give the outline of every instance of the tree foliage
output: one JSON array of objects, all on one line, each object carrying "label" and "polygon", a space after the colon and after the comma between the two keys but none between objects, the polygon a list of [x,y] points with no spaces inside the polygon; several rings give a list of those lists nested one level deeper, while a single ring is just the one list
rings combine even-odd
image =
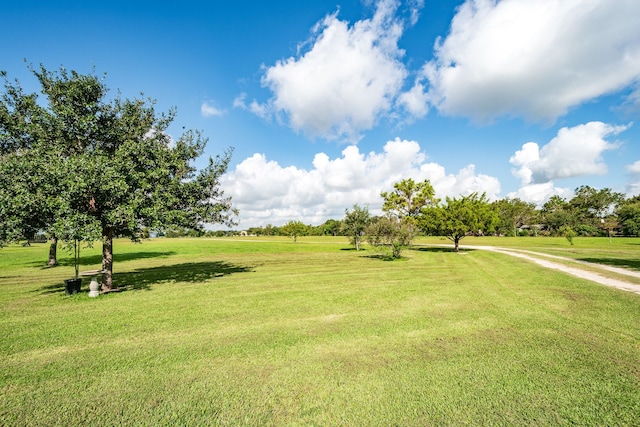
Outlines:
[{"label": "tree foliage", "polygon": [[367,239],[370,244],[375,247],[388,252],[388,256],[393,259],[400,258],[402,251],[410,245],[414,237],[414,229],[413,225],[410,221],[402,220],[393,216],[389,215],[381,218],[378,218],[370,223],[366,230]]},{"label": "tree foliage", "polygon": [[612,191],[609,187],[598,190],[589,186],[580,186],[575,191],[574,197],[570,200],[570,205],[574,207],[580,213],[591,218],[601,218],[613,212],[618,204],[624,200],[624,194]]},{"label": "tree foliage", "polygon": [[550,234],[566,236],[567,230],[571,230],[572,238],[579,235],[601,235],[605,233],[610,234],[617,224],[615,216],[618,206],[624,202],[624,196],[620,193],[614,192],[608,188],[598,190],[588,186],[581,186],[576,189],[573,198],[568,201],[557,195],[552,196],[543,206],[541,210],[542,219]]},{"label": "tree foliage", "polygon": [[476,192],[469,195],[456,198],[446,198],[446,204],[432,207],[424,211],[421,223],[422,227],[427,233],[444,236],[454,242],[454,251],[459,252],[459,241],[469,234],[475,234],[480,232],[485,234],[493,231],[498,220],[497,214],[488,201],[485,194],[479,195]]},{"label": "tree foliage", "polygon": [[321,225],[322,235],[331,236],[336,236],[340,234],[342,223],[340,220],[332,219],[328,219],[325,223]]},{"label": "tree foliage", "polygon": [[307,234],[308,228],[303,222],[299,221],[291,220],[281,227],[280,228],[280,232],[285,235],[290,236],[293,240],[296,244],[298,236],[303,236]]},{"label": "tree foliage", "polygon": [[571,209],[571,214],[574,219],[576,231],[583,235],[596,235],[601,232],[603,220],[614,212],[618,204],[624,200],[624,195],[620,193],[614,192],[610,189],[606,188],[599,190],[589,186],[580,186],[575,191],[574,197],[568,202]]},{"label": "tree foliage", "polygon": [[617,207],[617,214],[624,233],[631,236],[640,236],[640,196],[636,196],[626,200]]},{"label": "tree foliage", "polygon": [[365,234],[367,227],[371,221],[371,216],[367,207],[361,207],[355,203],[351,211],[347,210],[345,212],[345,217],[342,223],[342,232],[348,237],[351,244],[355,246],[356,250],[360,250],[361,242]]},{"label": "tree foliage", "polygon": [[387,213],[397,218],[410,224],[415,224],[423,209],[429,206],[436,204],[435,191],[428,179],[421,182],[416,182],[412,179],[408,178],[395,183],[393,192],[382,192],[383,203],[382,210]]},{"label": "tree foliage", "polygon": [[519,228],[528,225],[532,225],[532,221],[535,221],[538,215],[535,204],[523,201],[517,198],[512,199],[506,198],[492,203],[499,219],[495,230],[502,235],[510,235],[517,236]]},{"label": "tree foliage", "polygon": [[570,204],[564,199],[558,195],[554,195],[542,206],[541,213],[543,221],[551,234],[560,234],[562,229],[568,227],[574,229],[577,222],[576,218],[572,213]]},{"label": "tree foliage", "polygon": [[[109,100],[104,81],[93,74],[84,75],[63,69],[53,73],[42,67],[31,70],[40,83],[43,101],[35,94],[25,94],[18,82],[12,83],[5,78],[5,88],[0,105],[0,153],[9,166],[0,169],[0,183],[10,185],[0,191],[3,237],[11,240],[27,229],[41,229],[63,239],[93,240],[97,235],[103,238],[103,288],[107,290],[112,287],[113,236],[125,236],[137,241],[145,228],[187,227],[197,229],[208,223],[234,224],[235,210],[220,188],[219,179],[226,169],[233,150],[210,159],[206,169],[197,171],[192,163],[203,154],[207,141],[199,132],[187,130],[176,142],[168,135],[168,128],[175,117],[175,111],[159,114],[154,109],[155,102],[147,99],[123,99],[119,95]],[[14,182],[20,170],[20,179]]]}]

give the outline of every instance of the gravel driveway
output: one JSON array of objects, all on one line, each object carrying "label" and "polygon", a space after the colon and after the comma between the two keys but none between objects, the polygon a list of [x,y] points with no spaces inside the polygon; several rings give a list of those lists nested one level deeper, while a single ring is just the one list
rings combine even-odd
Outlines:
[{"label": "gravel driveway", "polygon": [[[542,254],[529,251],[487,246],[465,246],[465,249],[480,249],[503,253],[512,256],[528,260],[544,267],[558,270],[577,277],[585,279],[604,285],[635,293],[640,294],[640,285],[624,281],[603,276],[595,272],[586,270],[577,266],[586,266],[608,271],[621,275],[640,278],[640,272],[610,266],[602,264],[590,263],[569,258],[552,255]],[[564,263],[576,263],[576,267],[569,266]],[[562,261],[560,262],[553,262],[552,260]]]}]

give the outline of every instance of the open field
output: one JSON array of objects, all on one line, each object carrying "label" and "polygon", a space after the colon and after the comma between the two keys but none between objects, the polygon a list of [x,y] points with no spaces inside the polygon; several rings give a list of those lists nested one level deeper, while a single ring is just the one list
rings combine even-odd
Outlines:
[{"label": "open field", "polygon": [[[16,426],[35,425],[380,425],[640,425],[640,295],[608,288],[499,253],[471,249],[456,255],[447,248],[423,246],[405,252],[403,261],[385,262],[372,250],[350,251],[345,238],[306,238],[295,244],[284,238],[208,239],[154,239],[138,245],[122,240],[115,241],[115,282],[129,290],[88,299],[86,278],[80,295],[64,296],[62,280],[74,273],[68,254],[60,252],[61,266],[45,269],[47,245],[11,246],[0,250],[0,425]],[[640,239],[575,239],[572,247],[562,238],[467,238],[461,244],[513,247],[640,270]],[[100,267],[100,249],[82,250],[83,271]],[[437,238],[420,238],[421,244],[449,244]]]},{"label": "open field", "polygon": [[[574,244],[570,245],[564,237],[468,237],[461,240],[461,246],[477,246],[481,245],[520,249],[561,256],[589,262],[627,267],[640,272],[640,238],[627,238],[617,237],[610,240],[606,238],[577,237],[573,239]],[[437,237],[422,237],[417,239],[417,243],[428,244],[439,244],[451,246],[451,242],[445,238]]]}]

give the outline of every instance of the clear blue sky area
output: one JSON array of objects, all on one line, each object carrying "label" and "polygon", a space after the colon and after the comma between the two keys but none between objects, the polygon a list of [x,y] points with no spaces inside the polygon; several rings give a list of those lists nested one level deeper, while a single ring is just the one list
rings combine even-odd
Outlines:
[{"label": "clear blue sky area", "polygon": [[492,199],[515,197],[541,204],[554,194],[569,198],[577,186],[608,187],[631,196],[640,193],[640,124],[634,123],[640,115],[640,1],[602,0],[403,1],[383,0],[233,2],[223,1],[145,2],[23,1],[0,5],[2,19],[0,68],[30,91],[39,90],[27,64],[105,74],[107,87],[125,97],[147,96],[156,99],[160,112],[176,106],[179,115],[169,133],[177,139],[184,128],[201,129],[208,138],[207,156],[220,153],[227,147],[235,147],[233,161],[221,184],[240,210],[240,228],[270,224],[279,225],[293,218],[316,225],[329,218],[339,219],[355,202],[377,213],[381,204],[380,194],[402,178],[430,179],[439,198],[484,191]]}]

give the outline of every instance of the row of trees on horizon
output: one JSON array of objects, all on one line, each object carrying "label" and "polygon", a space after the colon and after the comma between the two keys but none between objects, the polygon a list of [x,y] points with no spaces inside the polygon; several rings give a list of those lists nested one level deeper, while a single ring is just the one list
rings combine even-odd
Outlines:
[{"label": "row of trees on horizon", "polygon": [[628,198],[608,188],[598,190],[589,186],[582,186],[576,189],[574,197],[568,200],[555,195],[539,208],[535,204],[508,198],[490,202],[484,196],[476,193],[455,198],[437,199],[433,188],[428,180],[417,182],[409,178],[395,183],[393,191],[380,193],[383,200],[383,216],[374,216],[369,213],[368,208],[355,204],[351,209],[347,209],[342,219],[330,219],[319,225],[308,225],[298,220],[291,220],[281,226],[252,227],[240,232],[209,232],[189,230],[171,230],[166,233],[167,237],[238,234],[261,236],[290,236],[295,240],[300,236],[346,236],[357,249],[363,239],[374,245],[400,249],[410,244],[412,238],[420,234],[444,236],[453,241],[457,251],[459,241],[467,235],[530,236],[564,236],[572,243],[575,236],[640,236],[640,195]]},{"label": "row of trees on horizon", "polygon": [[[563,236],[563,230],[570,228],[580,236],[624,236],[635,237],[640,236],[640,195],[626,197],[621,193],[617,193],[608,188],[598,190],[587,185],[577,188],[574,198],[568,200],[557,195],[552,197],[542,206],[538,207],[533,203],[523,201],[517,198],[506,198],[489,203],[498,213],[498,221],[492,234],[503,236]],[[330,219],[319,225],[305,224],[297,220],[291,220],[286,223],[300,223],[304,225],[304,235],[313,236],[329,235],[334,236],[345,236],[344,218],[340,219]],[[289,235],[284,227],[268,224],[264,226],[250,227],[242,231],[248,234],[258,236],[270,236]],[[186,236],[223,235],[227,233],[237,234],[241,231],[219,232],[204,232],[196,233],[184,230],[176,235],[169,233],[169,237]]]}]

